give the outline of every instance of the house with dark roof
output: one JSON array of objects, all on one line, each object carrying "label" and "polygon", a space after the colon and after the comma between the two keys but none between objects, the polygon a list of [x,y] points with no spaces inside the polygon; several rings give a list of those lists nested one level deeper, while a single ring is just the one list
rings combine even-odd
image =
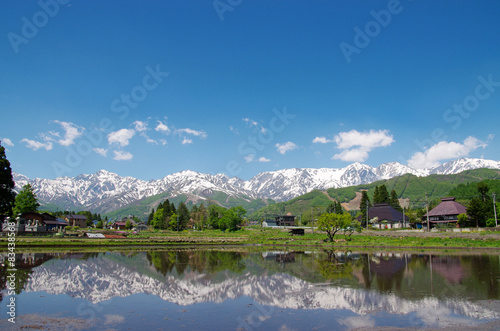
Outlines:
[{"label": "house with dark roof", "polygon": [[409,218],[401,212],[397,210],[393,207],[386,203],[373,204],[375,205],[373,207],[369,208],[368,213],[369,222],[371,223],[374,228],[400,228],[409,226]]},{"label": "house with dark roof", "polygon": [[467,208],[459,203],[455,201],[455,197],[449,197],[447,198],[441,198],[441,203],[434,208],[430,211],[423,217],[423,221],[426,221],[428,215],[429,221],[431,225],[444,224],[457,223],[459,214],[467,214]]}]

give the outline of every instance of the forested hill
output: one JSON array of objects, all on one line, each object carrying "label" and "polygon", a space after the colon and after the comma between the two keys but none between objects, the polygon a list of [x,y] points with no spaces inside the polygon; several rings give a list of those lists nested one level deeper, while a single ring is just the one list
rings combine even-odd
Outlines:
[{"label": "forested hill", "polygon": [[430,175],[426,177],[420,177],[409,174],[371,183],[343,188],[332,188],[325,191],[316,190],[295,198],[286,202],[281,202],[264,207],[250,215],[250,219],[260,219],[289,212],[295,215],[301,214],[305,217],[310,217],[311,213],[315,214],[323,210],[334,200],[340,201],[346,209],[358,209],[360,192],[366,189],[371,200],[376,186],[384,184],[389,192],[394,189],[400,199],[409,199],[409,208],[420,208],[425,205],[426,193],[431,206],[438,204],[441,197],[456,196],[458,200],[466,203],[471,196],[478,195],[475,191],[475,183],[486,179],[488,184],[500,199],[500,170],[490,169],[474,169],[451,175]]}]

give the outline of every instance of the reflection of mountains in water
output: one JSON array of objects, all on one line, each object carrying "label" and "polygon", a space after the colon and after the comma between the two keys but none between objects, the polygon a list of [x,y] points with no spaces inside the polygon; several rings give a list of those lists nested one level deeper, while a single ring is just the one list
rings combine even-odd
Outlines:
[{"label": "reflection of mountains in water", "polygon": [[284,273],[269,274],[262,268],[261,273],[249,272],[231,275],[227,272],[220,272],[216,275],[210,275],[187,269],[182,278],[173,274],[162,275],[149,264],[144,254],[134,257],[134,264],[122,262],[111,254],[83,261],[71,259],[53,260],[33,270],[30,281],[26,284],[25,291],[29,292],[42,291],[52,294],[63,294],[85,299],[93,303],[105,301],[115,297],[126,297],[134,294],[143,293],[156,295],[166,301],[180,305],[188,305],[206,302],[222,302],[245,296],[253,299],[260,304],[282,308],[295,309],[346,309],[361,315],[381,310],[391,314],[428,314],[429,316],[457,314],[474,318],[500,318],[500,313],[493,310],[485,309],[477,304],[466,300],[448,299],[442,300],[432,297],[415,300],[403,299],[392,293],[386,294],[368,290],[329,286],[318,286]]}]

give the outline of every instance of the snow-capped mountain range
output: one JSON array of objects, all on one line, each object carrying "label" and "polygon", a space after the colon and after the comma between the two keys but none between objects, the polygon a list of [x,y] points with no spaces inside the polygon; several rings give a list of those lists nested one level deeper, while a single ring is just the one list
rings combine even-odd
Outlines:
[{"label": "snow-capped mountain range", "polygon": [[162,193],[166,193],[170,196],[185,194],[193,196],[197,199],[207,199],[218,191],[230,196],[247,199],[272,199],[276,201],[286,201],[316,189],[340,188],[370,183],[379,180],[391,178],[409,173],[418,176],[427,176],[431,174],[455,174],[468,170],[481,168],[500,169],[500,161],[466,158],[461,158],[443,164],[435,168],[415,169],[396,162],[382,164],[375,168],[361,163],[354,163],[343,168],[297,168],[259,173],[248,181],[235,177],[231,178],[224,174],[205,174],[188,170],[168,175],[162,179],[146,181],[131,177],[123,177],[105,170],[101,170],[93,174],[84,174],[73,177],[61,177],[54,179],[30,179],[18,173],[13,173],[16,189],[20,190],[25,184],[30,183],[39,200],[44,203],[52,203],[64,208],[72,208],[79,207],[101,212],[113,211],[136,201]]}]

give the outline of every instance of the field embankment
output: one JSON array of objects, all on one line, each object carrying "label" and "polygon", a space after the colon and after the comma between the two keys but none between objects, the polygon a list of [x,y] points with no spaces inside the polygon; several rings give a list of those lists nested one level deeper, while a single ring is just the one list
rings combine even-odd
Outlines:
[{"label": "field embankment", "polygon": [[[259,245],[284,247],[295,246],[326,248],[347,248],[351,247],[378,248],[444,249],[470,249],[477,248],[500,249],[500,232],[486,231],[462,233],[444,232],[431,232],[404,230],[364,231],[359,234],[353,234],[351,238],[340,233],[335,236],[335,240],[332,244],[326,240],[326,234],[320,232],[309,230],[302,236],[293,236],[285,229],[274,229],[252,228],[227,233],[216,230],[175,232],[167,231],[143,232],[139,234],[126,233],[124,238],[104,238],[100,239],[81,237],[40,237],[20,236],[16,237],[16,248],[20,250],[30,247],[62,247],[66,248],[87,247],[131,247],[154,246],[189,245]],[[0,237],[0,250],[6,250],[8,241],[6,237]]]}]

